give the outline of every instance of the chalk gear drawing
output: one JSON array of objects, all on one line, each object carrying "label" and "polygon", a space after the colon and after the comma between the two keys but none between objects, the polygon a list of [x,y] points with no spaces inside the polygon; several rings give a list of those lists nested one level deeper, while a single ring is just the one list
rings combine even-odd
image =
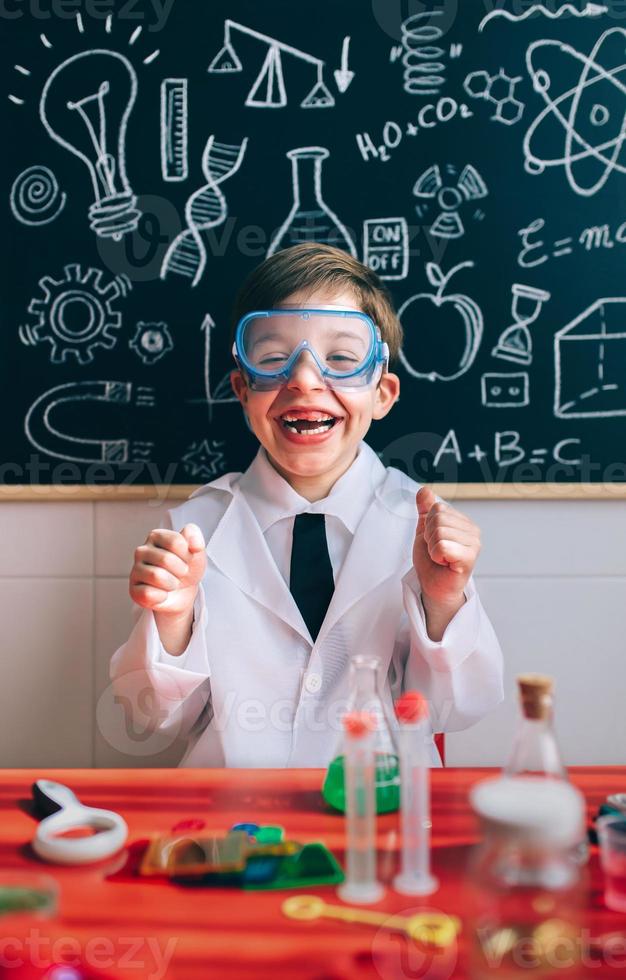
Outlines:
[{"label": "chalk gear drawing", "polygon": [[165,322],[150,322],[138,321],[135,334],[129,342],[129,347],[140,357],[144,364],[149,365],[153,364],[175,347],[168,327]]},{"label": "chalk gear drawing", "polygon": [[130,280],[124,274],[111,281],[105,286],[101,285],[103,271],[89,267],[83,275],[80,264],[69,264],[64,267],[64,277],[56,280],[49,276],[42,277],[38,283],[43,295],[30,301],[27,311],[37,317],[37,323],[20,325],[19,336],[23,343],[29,346],[44,342],[52,344],[50,358],[53,363],[64,363],[70,355],[75,357],[79,364],[91,363],[96,348],[112,349],[116,344],[122,321],[121,314],[115,307],[115,301],[126,294],[132,287]]}]

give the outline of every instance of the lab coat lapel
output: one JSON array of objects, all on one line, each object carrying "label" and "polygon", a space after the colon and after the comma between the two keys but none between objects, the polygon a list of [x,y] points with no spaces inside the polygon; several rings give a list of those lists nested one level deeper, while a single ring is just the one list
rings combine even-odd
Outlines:
[{"label": "lab coat lapel", "polygon": [[335,591],[316,642],[316,646],[324,639],[343,615],[364,596],[391,575],[396,575],[399,580],[410,569],[413,535],[418,518],[414,502],[411,507],[406,500],[400,506],[396,488],[392,486],[395,477],[388,475],[376,495],[357,528],[349,551],[336,583]]},{"label": "lab coat lapel", "polygon": [[240,491],[235,486],[231,501],[208,543],[207,554],[224,575],[236,583],[243,592],[267,608],[312,644],[312,639],[295,601],[277,567],[256,518]]}]

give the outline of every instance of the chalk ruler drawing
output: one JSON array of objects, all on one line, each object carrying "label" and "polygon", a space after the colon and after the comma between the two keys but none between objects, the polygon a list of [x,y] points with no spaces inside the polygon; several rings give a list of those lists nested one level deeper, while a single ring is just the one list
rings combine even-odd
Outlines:
[{"label": "chalk ruler drawing", "polygon": [[512,289],[511,314],[514,322],[503,331],[496,345],[492,350],[492,356],[527,366],[532,363],[532,338],[528,328],[539,316],[544,303],[549,301],[551,294],[547,291],[523,284],[513,283]]},{"label": "chalk ruler drawing", "polygon": [[64,275],[60,280],[44,275],[38,283],[43,295],[30,301],[27,311],[37,318],[37,324],[22,324],[19,329],[19,337],[24,344],[31,346],[44,342],[51,344],[50,361],[56,364],[64,363],[73,356],[80,365],[92,362],[96,348],[111,349],[115,346],[122,323],[121,313],[116,309],[115,301],[126,296],[133,286],[127,276],[121,275],[103,285],[101,270],[90,267],[83,273],[80,264],[69,264],[64,267]]},{"label": "chalk ruler drawing", "polygon": [[571,16],[576,18],[589,17],[597,17],[610,12],[606,5],[589,2],[581,9],[576,8],[572,3],[566,3],[554,11],[539,4],[535,4],[520,14],[515,14],[503,9],[496,9],[489,12],[481,21],[479,25],[479,32],[482,32],[487,23],[497,17],[501,17],[512,23],[522,22],[537,13],[553,20],[566,16]]},{"label": "chalk ruler drawing", "polygon": [[[466,373],[473,364],[481,342],[483,331],[483,316],[480,308],[475,301],[463,294],[444,294],[449,281],[461,269],[475,267],[472,260],[455,265],[445,276],[437,263],[426,263],[426,271],[429,281],[436,289],[436,293],[421,293],[411,297],[399,308],[398,316],[404,329],[404,344],[399,353],[400,361],[412,377],[433,381],[452,381]],[[409,359],[408,348],[412,344],[418,353],[418,359],[427,361],[428,353],[424,343],[425,325],[436,334],[443,334],[448,324],[444,318],[451,314],[451,323],[458,326],[458,316],[462,325],[462,346],[453,362],[442,368],[425,364],[415,367]],[[451,359],[456,352],[450,350]],[[420,310],[426,304],[431,304]]]},{"label": "chalk ruler drawing", "polygon": [[388,280],[399,280],[405,278],[408,272],[409,252],[408,226],[405,218],[401,217],[366,219],[363,223],[363,238],[364,244],[363,263],[376,272],[381,279]]},{"label": "chalk ruler drawing", "polygon": [[[459,210],[464,203],[484,198],[488,195],[488,189],[482,177],[472,165],[466,165],[460,174],[455,166],[449,165],[445,168],[446,180],[442,178],[439,164],[434,164],[422,173],[413,187],[413,195],[422,199],[435,200],[440,210],[429,229],[430,235],[444,239],[455,239],[463,236],[465,229]],[[424,217],[428,210],[420,206],[416,208],[419,217]],[[473,216],[479,219],[485,215],[478,210]]]},{"label": "chalk ruler drawing", "polygon": [[464,89],[468,95],[473,98],[482,99],[496,107],[491,119],[506,125],[514,125],[520,120],[525,108],[524,104],[515,97],[516,87],[523,77],[519,76],[509,76],[502,67],[494,75],[484,70],[473,71],[466,76],[463,85]]},{"label": "chalk ruler drawing", "polygon": [[236,173],[244,158],[248,141],[247,136],[240,144],[230,145],[217,142],[212,134],[206,143],[202,158],[202,171],[207,182],[188,198],[185,207],[185,219],[188,227],[180,232],[170,244],[163,259],[160,276],[164,280],[169,272],[176,273],[192,280],[190,286],[195,287],[202,277],[207,261],[206,248],[200,232],[220,226],[225,220],[228,212],[226,199],[219,185]]},{"label": "chalk ruler drawing", "polygon": [[66,193],[60,191],[56,177],[50,169],[44,166],[35,165],[28,168],[18,175],[13,183],[10,194],[10,204],[13,215],[21,223],[28,226],[39,226],[47,224],[55,220],[62,211],[66,203]]},{"label": "chalk ruler drawing", "polygon": [[[251,88],[245,101],[246,107],[261,108],[281,108],[287,105],[287,95],[281,57],[287,55],[312,65],[316,71],[316,81],[313,87],[300,103],[301,108],[327,108],[335,105],[335,100],[324,80],[324,61],[305,52],[227,18],[224,24],[224,44],[207,69],[211,73],[231,74],[243,70],[241,62],[234,49],[232,37],[233,33],[239,32],[251,37],[267,45],[267,51],[262,67]],[[337,83],[339,90],[344,92],[354,75],[347,68],[347,45],[344,40],[342,55],[342,62]]]},{"label": "chalk ruler drawing", "polygon": [[446,52],[441,45],[442,29],[433,23],[424,23],[444,14],[442,10],[420,12],[406,19],[401,26],[401,46],[392,48],[389,59],[394,62],[400,55],[403,68],[403,88],[408,95],[427,95],[438,94],[445,81],[445,63],[441,60]]},{"label": "chalk ruler drawing", "polygon": [[39,106],[40,118],[51,138],[80,159],[87,166],[95,199],[89,210],[90,227],[97,235],[118,240],[125,234],[136,229],[140,214],[126,174],[126,137],[128,121],[137,96],[137,75],[130,61],[118,52],[101,49],[94,49],[71,56],[55,68],[44,85]]},{"label": "chalk ruler drawing", "polygon": [[[545,103],[545,107],[530,126],[523,141],[526,171],[531,174],[541,174],[549,167],[564,167],[569,187],[578,195],[590,197],[603,187],[613,172],[626,173],[622,150],[626,134],[626,95],[624,49],[626,41],[626,29],[617,27],[606,31],[599,38],[588,57],[570,45],[554,40],[538,40],[529,46],[526,53],[526,65],[534,87]],[[553,81],[559,80],[559,69],[569,58],[571,66],[581,65],[577,84],[555,97]],[[556,145],[561,128],[564,136],[563,152],[555,156],[546,156],[547,147]],[[554,80],[551,72],[536,63],[541,58],[554,66],[556,72]]]},{"label": "chalk ruler drawing", "polygon": [[145,365],[152,365],[174,348],[174,343],[167,325],[164,321],[154,322],[139,321],[136,326],[136,332],[129,342],[129,346],[137,355]]},{"label": "chalk ruler drawing", "polygon": [[529,377],[527,372],[509,373],[493,373],[484,373],[481,379],[481,402],[484,407],[495,408],[511,408],[524,407],[529,404]]},{"label": "chalk ruler drawing", "polygon": [[292,162],[292,185],[293,203],[287,216],[270,243],[267,254],[269,256],[282,249],[307,241],[313,241],[334,245],[347,251],[356,258],[357,254],[355,245],[350,234],[338,217],[328,206],[322,197],[322,163],[330,155],[328,148],[317,146],[292,148],[286,155]]},{"label": "chalk ruler drawing", "polygon": [[160,97],[160,140],[162,177],[166,182],[184,181],[188,175],[188,78],[166,78],[161,82]]},{"label": "chalk ruler drawing", "polygon": [[554,415],[558,418],[594,418],[626,415],[626,297],[599,298],[584,310],[581,314],[557,332],[554,339],[555,375]]},{"label": "chalk ruler drawing", "polygon": [[[54,410],[60,405],[75,404],[77,416],[84,413],[85,403],[106,403],[114,405],[133,405],[133,383],[105,380],[68,383],[53,387],[38,397],[29,409],[25,419],[25,433],[29,441],[35,448],[48,455],[69,461],[88,463],[100,462],[113,463],[125,463],[130,460],[141,461],[149,460],[153,444],[148,441],[118,438],[93,439],[85,437],[78,437],[55,428],[53,421]],[[142,398],[148,397],[144,388]]]},{"label": "chalk ruler drawing", "polygon": [[207,479],[215,478],[218,474],[224,470],[224,454],[221,450],[225,443],[212,440],[209,445],[208,438],[202,441],[192,443],[182,459],[184,467],[189,471],[192,478],[199,477]]}]

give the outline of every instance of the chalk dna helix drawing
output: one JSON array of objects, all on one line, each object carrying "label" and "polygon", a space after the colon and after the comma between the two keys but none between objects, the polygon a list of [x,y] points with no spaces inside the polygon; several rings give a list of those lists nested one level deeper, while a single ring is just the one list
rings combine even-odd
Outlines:
[{"label": "chalk dna helix drawing", "polygon": [[13,183],[10,194],[10,204],[13,215],[21,223],[28,226],[38,226],[47,224],[53,221],[60,215],[66,204],[66,192],[61,192],[55,175],[48,167],[35,165],[26,169],[18,175]]},{"label": "chalk dna helix drawing", "polygon": [[81,264],[69,264],[64,267],[64,275],[58,279],[44,275],[38,282],[42,295],[31,299],[27,311],[37,318],[34,324],[21,324],[18,332],[20,340],[28,347],[43,343],[50,344],[50,361],[55,364],[61,364],[74,357],[79,364],[84,365],[92,362],[97,348],[110,350],[116,345],[123,318],[116,306],[116,301],[125,297],[133,286],[127,276],[121,275],[103,284],[103,271],[90,267],[83,272]]},{"label": "chalk dna helix drawing", "polygon": [[[549,167],[563,167],[570,187],[577,195],[590,197],[604,186],[612,173],[626,173],[623,149],[626,133],[626,63],[624,57],[626,29],[617,27],[605,31],[598,39],[589,56],[560,41],[543,39],[531,43],[526,52],[526,65],[535,90],[543,99],[545,106],[526,132],[523,143],[526,171],[534,175],[541,174]],[[554,86],[564,65],[571,69],[580,67],[577,83],[559,95],[554,92]],[[561,130],[563,151],[551,157],[546,149],[558,144]]]},{"label": "chalk dna helix drawing", "polygon": [[225,221],[228,211],[226,199],[220,185],[237,172],[244,158],[248,141],[247,136],[240,144],[226,144],[217,142],[212,134],[206,143],[202,158],[202,169],[206,182],[188,198],[185,207],[185,219],[188,227],[180,232],[170,244],[163,258],[160,274],[160,279],[165,279],[168,273],[174,273],[191,279],[191,286],[195,287],[200,280],[206,267],[207,253],[201,232],[217,227]]}]

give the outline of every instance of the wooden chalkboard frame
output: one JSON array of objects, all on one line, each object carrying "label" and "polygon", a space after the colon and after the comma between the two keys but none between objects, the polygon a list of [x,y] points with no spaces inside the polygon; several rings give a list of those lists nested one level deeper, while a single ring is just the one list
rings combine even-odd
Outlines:
[{"label": "wooden chalkboard frame", "polygon": [[[626,483],[587,483],[528,483],[522,484],[436,483],[432,486],[436,493],[448,500],[526,500],[530,499],[547,500],[626,500]],[[187,499],[199,485],[194,484],[182,485],[145,485],[128,486],[111,484],[103,485],[42,485],[28,487],[5,485],[0,487],[0,502],[74,501],[111,502],[159,500],[180,501]]]}]

